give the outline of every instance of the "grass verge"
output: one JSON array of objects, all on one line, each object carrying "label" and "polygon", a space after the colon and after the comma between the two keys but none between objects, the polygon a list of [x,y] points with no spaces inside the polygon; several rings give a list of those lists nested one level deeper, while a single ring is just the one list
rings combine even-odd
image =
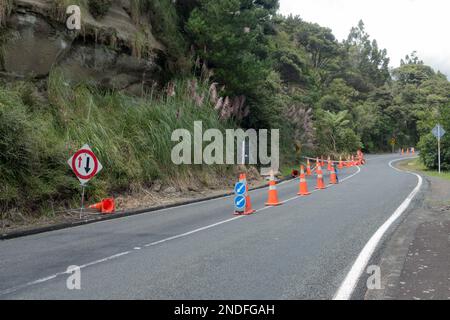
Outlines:
[{"label": "grass verge", "polygon": [[448,180],[450,180],[450,172],[441,172],[440,175],[438,171],[428,169],[422,162],[420,159],[409,159],[411,160],[407,160],[399,162],[398,167],[402,169],[419,172],[424,174],[425,175],[436,177]]}]

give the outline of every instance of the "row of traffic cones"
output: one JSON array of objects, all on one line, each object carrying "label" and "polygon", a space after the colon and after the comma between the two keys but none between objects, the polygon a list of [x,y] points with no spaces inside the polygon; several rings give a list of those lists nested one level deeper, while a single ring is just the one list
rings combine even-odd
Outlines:
[{"label": "row of traffic cones", "polygon": [[[273,173],[272,173],[270,178],[268,194],[268,199],[265,205],[268,206],[278,206],[282,204],[279,200],[275,179]],[[311,194],[308,189],[306,177],[308,169],[311,170],[309,160],[308,161],[307,168],[305,173],[305,167],[302,165],[300,169],[300,180],[298,196],[307,196]],[[318,161],[316,168],[317,180],[316,189],[321,190],[326,189],[326,186],[324,180],[322,168]],[[251,214],[255,212],[251,207],[250,197],[248,194],[248,188],[247,186],[246,197],[246,205],[244,213],[240,213],[236,212],[235,214],[242,214],[247,215]],[[338,184],[338,180],[336,171],[334,166],[332,164],[330,170],[330,184]],[[240,174],[240,182],[245,182],[245,175]]]},{"label": "row of traffic cones", "polygon": [[[340,158],[338,164],[338,169],[342,169],[345,167],[350,168],[348,167],[358,166],[364,164],[364,158],[363,153],[359,151],[356,157],[353,155],[348,157],[346,161],[343,160],[342,155]],[[333,162],[330,157],[328,157],[327,164],[327,171],[331,173],[334,169]],[[306,170],[306,176],[311,176],[312,174],[311,164],[309,159],[307,159]],[[323,168],[325,167],[325,162],[322,156],[322,159],[316,158],[316,171],[318,167],[319,166]]]},{"label": "row of traffic cones", "polygon": [[[406,148],[406,155],[410,155],[410,154],[414,155],[415,153],[415,148]],[[404,155],[405,155],[405,149],[402,148],[401,150],[401,154]]]},{"label": "row of traffic cones", "polygon": [[[283,204],[279,200],[275,181],[271,176],[271,180],[269,184],[268,199],[265,206],[277,206]],[[305,173],[305,167],[302,165],[300,169],[300,175],[299,180],[300,178],[299,190],[298,195],[303,196],[307,196],[311,194],[308,189],[306,177],[307,173]],[[323,172],[320,163],[318,163],[316,169],[317,178],[316,189],[321,190],[326,189],[326,186],[324,180]],[[334,166],[332,164],[329,170],[330,172],[330,184],[338,184],[338,180],[336,171]]]}]

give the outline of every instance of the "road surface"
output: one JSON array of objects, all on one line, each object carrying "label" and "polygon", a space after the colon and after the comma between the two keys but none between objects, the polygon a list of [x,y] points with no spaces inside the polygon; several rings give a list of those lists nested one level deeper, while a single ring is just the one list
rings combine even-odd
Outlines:
[{"label": "road surface", "polygon": [[[307,197],[295,197],[298,190],[298,179],[278,185],[279,198],[286,203],[278,207],[264,207],[268,189],[256,190],[250,193],[253,207],[258,210],[254,215],[236,218],[232,214],[234,201],[229,197],[118,219],[4,241],[0,241],[0,299],[331,299],[366,243],[376,231],[392,214],[417,185],[417,176],[393,170],[388,164],[399,155],[380,155],[370,157],[366,166],[345,169],[340,172],[341,184],[316,192]],[[81,266],[81,290],[68,290],[66,284],[69,274],[65,273],[70,265]],[[312,178],[307,180],[310,190],[314,189],[315,182]]]}]

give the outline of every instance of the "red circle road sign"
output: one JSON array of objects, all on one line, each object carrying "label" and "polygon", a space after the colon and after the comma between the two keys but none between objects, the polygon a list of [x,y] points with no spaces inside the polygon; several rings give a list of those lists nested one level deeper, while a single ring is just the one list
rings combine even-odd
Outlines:
[{"label": "red circle road sign", "polygon": [[[80,150],[76,152],[72,158],[72,168],[75,174],[79,179],[88,180],[92,178],[97,174],[98,168],[98,160],[94,153],[90,150],[86,149],[80,149]],[[77,168],[76,162],[83,154],[87,154],[88,157],[92,158],[94,163],[94,167],[92,171],[86,172],[88,174],[84,175],[78,171],[79,165]]]}]

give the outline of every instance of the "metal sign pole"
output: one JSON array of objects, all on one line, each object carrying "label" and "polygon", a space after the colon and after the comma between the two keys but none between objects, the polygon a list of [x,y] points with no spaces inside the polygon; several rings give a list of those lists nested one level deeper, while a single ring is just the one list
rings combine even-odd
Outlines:
[{"label": "metal sign pole", "polygon": [[441,160],[440,143],[440,139],[441,141],[440,134],[441,134],[440,130],[440,126],[438,126],[438,171],[440,175],[441,171]]},{"label": "metal sign pole", "polygon": [[85,184],[81,184],[82,190],[81,204],[80,213],[80,221],[82,218],[83,210],[84,206],[85,190]]}]

